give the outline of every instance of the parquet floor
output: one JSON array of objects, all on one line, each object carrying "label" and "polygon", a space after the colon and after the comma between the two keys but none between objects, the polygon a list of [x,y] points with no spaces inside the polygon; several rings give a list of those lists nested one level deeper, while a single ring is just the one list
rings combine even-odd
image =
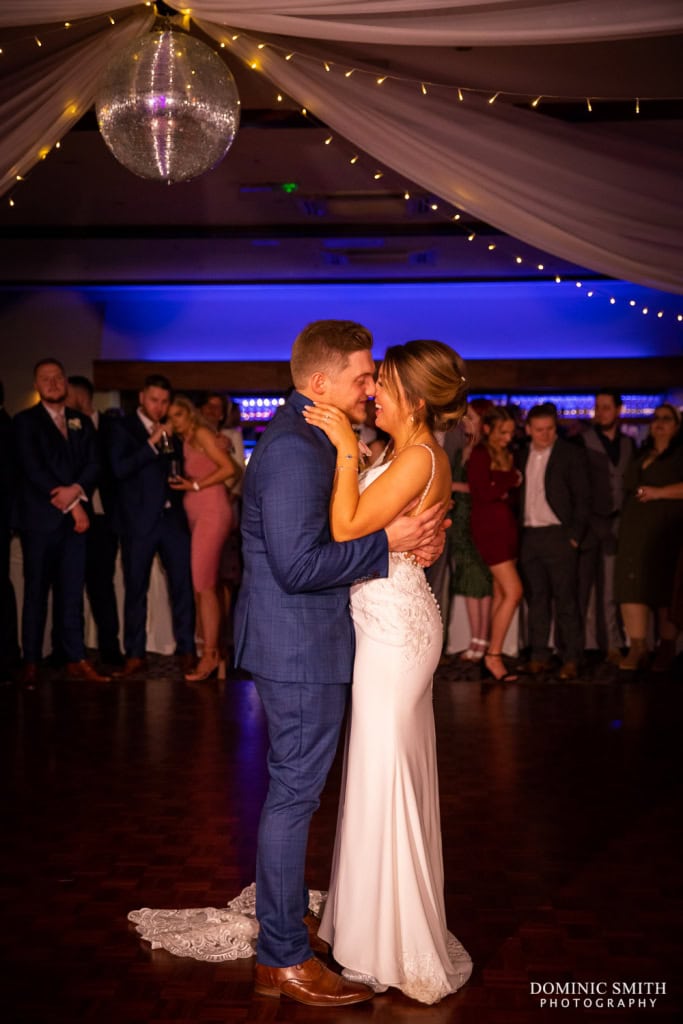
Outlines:
[{"label": "parquet floor", "polygon": [[[474,958],[475,974],[464,990],[433,1008],[415,1005],[394,991],[347,1010],[322,1011],[252,995],[252,960],[214,965],[179,959],[143,944],[125,916],[138,907],[223,905],[254,877],[254,836],[265,785],[265,736],[259,701],[248,678],[191,685],[183,683],[173,659],[159,657],[146,679],[99,686],[64,682],[55,673],[34,693],[7,686],[0,691],[2,830],[0,842],[0,1011],[7,1024],[214,1024],[243,1021],[501,1024],[672,1022],[683,1020],[683,884],[681,878],[681,735],[683,680],[647,678],[623,683],[601,668],[576,683],[525,680],[505,686],[484,686],[451,664],[440,669],[435,684],[448,922]],[[616,995],[613,1008],[584,1004],[543,1008],[531,985],[592,981],[605,983],[662,983],[667,990],[644,1008],[627,1002],[648,995]],[[314,888],[326,886],[336,809],[337,765],[311,833],[309,882]]]}]

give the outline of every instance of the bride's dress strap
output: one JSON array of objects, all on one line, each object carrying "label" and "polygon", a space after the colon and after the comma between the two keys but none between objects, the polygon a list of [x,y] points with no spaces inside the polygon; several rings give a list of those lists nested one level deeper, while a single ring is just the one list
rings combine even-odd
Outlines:
[{"label": "bride's dress strap", "polygon": [[434,450],[428,443],[419,443],[414,446],[417,447],[422,447],[427,449],[430,453],[432,465],[430,477],[423,491],[415,514],[418,514],[421,510],[428,493],[433,482],[436,470],[436,462]]}]

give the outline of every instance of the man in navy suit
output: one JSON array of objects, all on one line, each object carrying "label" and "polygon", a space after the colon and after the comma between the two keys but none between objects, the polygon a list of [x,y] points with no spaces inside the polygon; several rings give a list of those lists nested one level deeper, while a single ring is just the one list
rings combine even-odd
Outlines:
[{"label": "man in navy suit", "polygon": [[13,422],[17,459],[20,470],[16,509],[16,516],[23,552],[24,590],[22,633],[24,665],[21,679],[27,685],[34,685],[42,652],[49,588],[53,585],[53,611],[57,617],[55,633],[66,658],[66,673],[69,678],[101,682],[109,679],[98,674],[85,658],[83,634],[83,594],[85,571],[86,532],[89,526],[88,508],[99,470],[94,431],[88,418],[66,406],[66,379],[62,364],[56,359],[48,358],[36,363],[33,382],[41,402],[16,415]]},{"label": "man in navy suit", "polygon": [[182,447],[178,439],[171,436],[171,427],[164,422],[170,404],[171,384],[163,375],[147,376],[139,396],[140,405],[135,413],[112,421],[108,429],[109,461],[117,484],[114,525],[120,537],[125,590],[124,625],[125,665],[117,676],[131,676],[145,669],[147,594],[154,555],[158,552],[168,578],[176,651],[183,669],[189,671],[193,664],[194,634],[194,601],[190,571],[190,536],[181,493],[170,489],[171,461],[160,450],[165,435],[170,446],[170,454],[181,472]]},{"label": "man in navy suit", "polygon": [[554,605],[556,633],[555,640],[561,653],[562,665],[558,674],[560,679],[571,680],[577,678],[579,661],[584,647],[578,600],[578,551],[588,525],[589,509],[589,479],[585,453],[577,446],[558,437],[556,410],[551,404],[541,404],[528,411],[526,428],[531,443],[519,462],[524,475],[520,498],[523,528],[520,547],[519,566],[527,602],[531,659],[524,670],[535,675],[551,669],[548,644]]},{"label": "man in navy suit", "polygon": [[270,746],[268,757],[270,783],[259,826],[256,879],[259,932],[255,980],[257,992],[273,996],[286,995],[310,1006],[346,1005],[370,998],[373,991],[336,975],[312,955],[306,922],[308,895],[303,879],[309,826],[335,753],[353,669],[354,634],[348,606],[350,584],[388,573],[388,552],[413,550],[431,543],[430,561],[440,553],[443,507],[436,507],[416,518],[403,517],[386,529],[346,543],[332,542],[329,527],[329,503],[336,467],[336,451],[321,431],[308,425],[301,414],[304,406],[316,400],[334,403],[356,424],[365,420],[367,400],[375,394],[371,334],[359,324],[343,321],[317,321],[303,330],[293,345],[291,367],[295,391],[277,412],[254,451],[245,474],[242,525],[245,570],[235,618],[236,662],[251,672],[266,713]]},{"label": "man in navy suit", "polygon": [[118,543],[118,538],[113,528],[111,516],[114,501],[115,485],[108,460],[107,431],[112,417],[100,413],[93,405],[94,388],[92,383],[86,376],[74,375],[68,377],[68,403],[89,418],[95,429],[100,470],[97,487],[93,493],[90,527],[86,535],[86,591],[97,630],[97,642],[101,661],[112,666],[123,666],[119,640],[119,619],[114,581]]},{"label": "man in navy suit", "polygon": [[13,676],[19,660],[16,601],[13,587],[10,576],[10,551],[12,518],[11,514],[15,491],[16,471],[11,418],[4,408],[4,385],[0,380],[0,682],[9,681]]}]

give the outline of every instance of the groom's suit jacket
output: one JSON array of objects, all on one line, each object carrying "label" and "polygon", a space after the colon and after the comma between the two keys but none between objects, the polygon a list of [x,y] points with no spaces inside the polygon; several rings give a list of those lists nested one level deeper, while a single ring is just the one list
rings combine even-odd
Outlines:
[{"label": "groom's suit jacket", "polygon": [[311,401],[295,391],[273,418],[251,457],[244,479],[242,519],[244,574],[235,614],[235,662],[260,677],[277,681],[309,683],[349,683],[353,674],[354,634],[348,606],[350,584],[388,575],[388,545],[384,529],[360,539],[342,543],[332,542],[329,525],[329,504],[336,464],[336,451],[322,431],[307,424],[300,411]]}]

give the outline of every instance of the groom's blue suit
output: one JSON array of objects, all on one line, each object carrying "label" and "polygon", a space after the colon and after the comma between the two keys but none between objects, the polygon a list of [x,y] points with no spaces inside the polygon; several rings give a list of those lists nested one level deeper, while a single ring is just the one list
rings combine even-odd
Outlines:
[{"label": "groom's blue suit", "polygon": [[236,662],[252,673],[266,712],[270,745],[268,760],[270,784],[260,823],[257,862],[257,915],[260,923],[258,961],[277,968],[300,963],[312,956],[303,919],[307,906],[304,871],[309,824],[334,757],[353,668],[354,635],[348,607],[348,587],[355,582],[388,574],[388,542],[383,530],[352,542],[336,543],[330,539],[329,504],[336,464],[336,451],[321,431],[308,425],[300,412],[311,401],[295,391],[270,423],[250,460],[244,481],[242,527],[245,572],[236,611]]}]

